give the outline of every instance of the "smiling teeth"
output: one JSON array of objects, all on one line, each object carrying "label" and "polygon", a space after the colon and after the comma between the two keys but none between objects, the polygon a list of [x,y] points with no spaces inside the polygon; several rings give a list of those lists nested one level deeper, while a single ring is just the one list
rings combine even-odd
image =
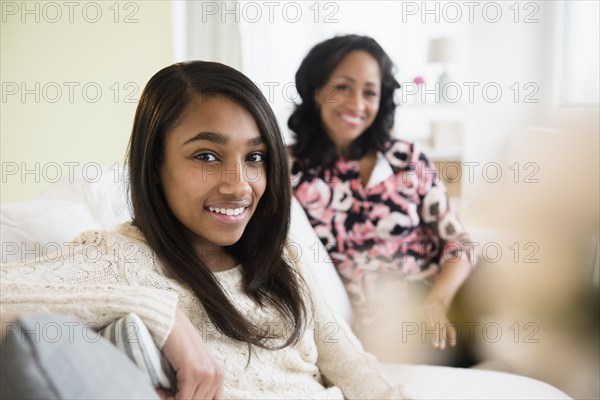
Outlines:
[{"label": "smiling teeth", "polygon": [[222,208],[218,208],[208,207],[211,212],[215,212],[221,214],[231,216],[236,216],[240,214],[244,211],[244,207],[232,209]]},{"label": "smiling teeth", "polygon": [[343,114],[342,117],[343,119],[352,124],[358,124],[361,122],[362,118],[359,116],[354,116],[347,114]]}]

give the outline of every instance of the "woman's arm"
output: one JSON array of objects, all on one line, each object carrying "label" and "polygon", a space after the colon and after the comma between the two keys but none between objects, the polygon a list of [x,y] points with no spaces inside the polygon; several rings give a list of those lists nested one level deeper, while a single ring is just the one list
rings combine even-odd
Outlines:
[{"label": "woman's arm", "polygon": [[414,156],[420,166],[417,170],[419,174],[419,186],[418,190],[421,200],[418,210],[421,223],[426,224],[437,237],[440,250],[437,259],[440,269],[432,288],[423,305],[424,318],[428,331],[435,329],[436,333],[431,340],[433,346],[442,349],[448,344],[452,346],[456,345],[457,335],[456,328],[450,323],[447,317],[447,313],[456,294],[469,275],[475,263],[474,254],[471,253],[470,240],[468,233],[451,207],[445,186],[436,173],[433,164],[416,150]]},{"label": "woman's arm", "polygon": [[84,286],[53,283],[13,281],[2,278],[0,286],[0,311],[15,313],[47,313],[68,315],[79,320],[83,324],[96,330],[132,312],[137,314],[145,323],[158,346],[163,346],[172,329],[178,300],[176,293],[170,291],[153,289],[136,286],[130,286],[88,285]]},{"label": "woman's arm", "polygon": [[69,247],[63,248],[60,252],[24,263],[6,264],[0,265],[0,282],[2,290],[0,297],[0,305],[3,311],[24,312],[45,312],[69,315],[87,323],[101,327],[132,312],[138,314],[148,327],[158,345],[163,345],[173,325],[178,298],[176,293],[168,289],[167,285],[157,285],[161,280],[159,274],[151,269],[153,262],[151,253],[141,248],[145,245],[141,242],[128,241],[125,237],[114,233],[100,232],[86,232],[74,240]]},{"label": "woman's arm", "polygon": [[[200,334],[187,317],[181,310],[177,308],[174,327],[162,350],[177,375],[177,399],[222,399],[224,395],[224,374],[222,368],[213,357]],[[167,393],[161,393],[161,398],[168,397]]]},{"label": "woman's arm", "polygon": [[441,271],[437,279],[424,303],[425,323],[426,321],[428,331],[435,329],[437,332],[433,339],[433,346],[437,348],[444,349],[446,345],[455,346],[457,339],[457,332],[455,327],[451,325],[447,317],[448,310],[456,294],[472,270],[471,264],[467,258],[462,256],[455,259],[449,259],[442,262]]}]

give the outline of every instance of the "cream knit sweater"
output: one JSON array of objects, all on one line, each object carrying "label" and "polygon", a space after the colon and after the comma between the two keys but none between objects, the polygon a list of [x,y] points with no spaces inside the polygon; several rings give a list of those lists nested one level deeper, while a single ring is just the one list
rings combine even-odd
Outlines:
[{"label": "cream knit sweater", "polygon": [[[200,303],[187,287],[168,277],[164,266],[156,257],[136,228],[125,223],[115,232],[87,232],[78,237],[68,249],[55,256],[20,264],[4,264],[0,270],[0,311],[47,312],[71,315],[85,323],[92,323],[103,326],[131,312],[138,314],[146,324],[158,344],[162,347],[174,323],[175,311],[177,304],[197,328],[216,360],[222,365],[225,375],[225,395],[229,398],[325,398],[330,399],[351,398],[404,398],[403,388],[391,384],[378,368],[376,360],[365,352],[346,324],[335,316],[308,270],[303,271],[313,303],[312,318],[298,343],[279,350],[267,350],[253,346],[248,366],[248,346],[222,335],[210,321]],[[241,266],[214,274],[234,305],[253,323],[278,331],[284,328],[284,322],[273,308],[261,308],[241,291]]]}]

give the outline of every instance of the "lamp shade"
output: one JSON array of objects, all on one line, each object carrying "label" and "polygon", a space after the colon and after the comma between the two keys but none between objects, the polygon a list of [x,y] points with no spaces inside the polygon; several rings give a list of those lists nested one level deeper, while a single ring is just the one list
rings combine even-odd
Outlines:
[{"label": "lamp shade", "polygon": [[437,62],[444,63],[453,61],[454,57],[454,53],[453,44],[452,40],[446,37],[438,38],[429,40],[428,57],[428,62]]}]

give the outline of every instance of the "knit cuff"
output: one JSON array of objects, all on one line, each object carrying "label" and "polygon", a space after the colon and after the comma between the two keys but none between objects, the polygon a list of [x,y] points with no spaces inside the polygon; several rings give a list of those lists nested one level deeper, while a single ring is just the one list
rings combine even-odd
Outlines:
[{"label": "knit cuff", "polygon": [[135,286],[84,286],[53,284],[35,284],[28,282],[10,281],[2,280],[0,295],[0,310],[21,313],[51,313],[68,315],[78,319],[83,322],[100,328],[132,312],[138,314],[148,328],[158,346],[162,348],[174,325],[175,313],[178,302],[178,297],[176,293],[171,291]]}]

